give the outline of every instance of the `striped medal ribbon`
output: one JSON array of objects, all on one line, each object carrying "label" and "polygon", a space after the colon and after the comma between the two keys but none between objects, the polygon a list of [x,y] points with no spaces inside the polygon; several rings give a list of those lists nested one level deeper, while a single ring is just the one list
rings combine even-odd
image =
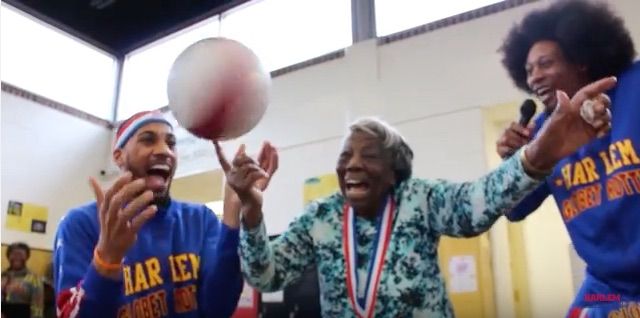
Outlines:
[{"label": "striped medal ribbon", "polygon": [[364,293],[358,293],[359,280],[357,273],[357,264],[356,259],[357,255],[356,238],[356,224],[355,211],[345,203],[343,217],[343,246],[345,257],[348,294],[352,305],[356,313],[359,318],[369,318],[373,317],[379,283],[389,242],[391,237],[392,229],[393,217],[395,209],[395,202],[390,195],[386,200],[385,208],[382,214],[378,219],[376,223],[376,238],[372,248],[373,249],[369,264],[365,285]]}]

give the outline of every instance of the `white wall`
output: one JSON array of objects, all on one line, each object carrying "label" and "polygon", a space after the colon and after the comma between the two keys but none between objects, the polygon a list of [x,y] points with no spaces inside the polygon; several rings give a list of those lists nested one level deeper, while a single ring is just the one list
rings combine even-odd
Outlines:
[{"label": "white wall", "polygon": [[[10,243],[16,241],[24,241],[33,247],[51,249],[54,235],[60,218],[72,207],[93,199],[93,195],[89,187],[88,180],[89,176],[96,176],[100,170],[104,168],[110,139],[110,131],[95,124],[2,91],[1,100],[1,168],[2,174],[0,198],[2,217],[2,243]],[[46,206],[49,212],[46,234],[34,234],[5,229],[6,210],[9,199]]]}]

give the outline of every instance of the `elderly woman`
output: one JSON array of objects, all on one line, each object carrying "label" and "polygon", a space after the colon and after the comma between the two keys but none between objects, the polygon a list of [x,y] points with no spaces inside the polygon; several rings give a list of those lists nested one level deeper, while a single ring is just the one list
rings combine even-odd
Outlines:
[{"label": "elderly woman", "polygon": [[[570,101],[565,94],[559,93],[560,104],[537,139],[498,168],[475,182],[455,183],[442,180],[411,179],[413,152],[398,131],[381,121],[371,118],[360,119],[351,125],[336,166],[341,192],[309,204],[303,214],[290,223],[289,228],[276,240],[269,242],[263,218],[261,190],[276,169],[277,156],[274,148],[267,144],[256,162],[245,154],[243,147],[236,155],[232,163],[228,162],[218,145],[218,157],[227,177],[227,183],[238,197],[226,196],[225,209],[238,205],[242,213],[242,226],[240,236],[240,251],[244,275],[250,284],[265,292],[280,290],[298,279],[306,268],[314,263],[318,271],[323,317],[451,317],[453,313],[437,261],[437,247],[440,236],[471,237],[486,231],[498,218],[539,185],[556,161],[594,138],[599,131],[608,127],[605,104],[609,101],[599,94],[615,84],[615,79],[608,78],[587,86]],[[580,107],[587,98],[595,100],[599,123],[591,127],[580,116]]]}]

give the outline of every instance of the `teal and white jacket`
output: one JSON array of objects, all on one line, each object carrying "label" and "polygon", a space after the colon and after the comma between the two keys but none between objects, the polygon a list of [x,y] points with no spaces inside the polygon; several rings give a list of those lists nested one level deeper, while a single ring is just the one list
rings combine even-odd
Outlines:
[{"label": "teal and white jacket", "polygon": [[[409,179],[398,186],[394,192],[396,207],[392,223],[391,237],[384,261],[375,304],[375,317],[452,317],[453,313],[438,263],[437,249],[440,236],[467,237],[476,236],[486,231],[506,212],[510,210],[523,198],[542,183],[531,178],[524,172],[519,153],[502,163],[498,168],[474,182],[457,183],[441,180]],[[326,198],[312,202],[306,208],[303,214],[292,221],[287,230],[274,241],[269,241],[264,223],[253,229],[240,229],[240,253],[243,274],[249,284],[264,292],[281,290],[298,279],[310,265],[315,265],[318,272],[322,313],[323,317],[357,317],[348,296],[345,257],[343,250],[343,205],[345,200],[342,194],[336,193]],[[357,277],[366,277],[372,247],[376,238],[376,221],[356,217],[355,238],[357,249]]]}]

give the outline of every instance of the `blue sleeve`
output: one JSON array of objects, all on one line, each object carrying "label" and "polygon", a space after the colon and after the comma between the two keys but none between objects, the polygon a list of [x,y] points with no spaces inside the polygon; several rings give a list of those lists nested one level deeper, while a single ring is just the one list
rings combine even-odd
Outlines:
[{"label": "blue sleeve", "polygon": [[504,214],[508,220],[513,222],[520,221],[524,219],[530,214],[536,210],[550,194],[549,188],[546,182],[536,188],[532,193],[527,196],[514,208],[510,211]]},{"label": "blue sleeve", "polygon": [[68,213],[61,222],[55,235],[53,256],[54,276],[57,309],[59,313],[58,317],[89,317],[93,318],[106,317],[116,317],[117,313],[119,297],[122,293],[122,281],[111,280],[100,275],[92,265],[93,251],[97,241],[98,233],[97,217],[92,219],[86,211],[75,210]]},{"label": "blue sleeve", "polygon": [[207,209],[207,230],[201,258],[202,278],[198,302],[203,310],[202,317],[230,317],[235,312],[243,287],[243,281],[240,269],[240,261],[238,252],[239,230],[229,228],[218,220],[213,213]]}]

